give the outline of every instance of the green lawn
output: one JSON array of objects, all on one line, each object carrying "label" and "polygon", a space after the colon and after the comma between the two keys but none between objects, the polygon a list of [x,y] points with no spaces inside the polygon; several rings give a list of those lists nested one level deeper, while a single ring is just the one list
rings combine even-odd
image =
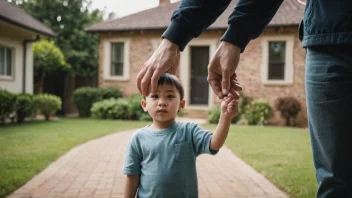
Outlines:
[{"label": "green lawn", "polygon": [[[0,197],[3,197],[22,185],[32,177],[46,167],[53,161],[77,145],[96,138],[118,131],[145,126],[147,122],[117,121],[112,121],[88,119],[72,119],[62,118],[58,120],[49,122],[41,121],[29,122],[22,125],[8,125],[5,127],[0,127]],[[292,197],[307,198],[314,197],[317,186],[315,180],[309,137],[307,130],[291,128],[271,127],[261,127],[239,126],[233,125],[226,144],[234,153],[266,177],[277,186],[286,192]],[[215,125],[203,125],[203,127],[210,129],[215,129]]]},{"label": "green lawn", "polygon": [[[307,198],[315,197],[316,190],[317,186],[315,178],[315,173],[313,165],[310,142],[308,130],[292,128],[272,127],[261,127],[239,126],[232,125],[228,138],[225,144],[239,157],[267,178],[273,183],[292,197]],[[211,130],[215,129],[215,125],[202,125],[204,127]]]},{"label": "green lawn", "polygon": [[146,122],[112,121],[88,119],[72,119],[62,118],[58,120],[49,122],[43,121],[37,121],[25,123],[21,125],[8,125],[4,127],[0,127],[0,197],[4,197],[22,185],[36,174],[45,168],[53,161],[77,145],[96,138],[118,131],[146,126]]}]

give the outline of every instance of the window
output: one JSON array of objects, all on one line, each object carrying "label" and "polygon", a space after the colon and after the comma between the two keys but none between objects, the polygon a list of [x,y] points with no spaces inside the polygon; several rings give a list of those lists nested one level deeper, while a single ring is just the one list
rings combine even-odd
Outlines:
[{"label": "window", "polygon": [[294,36],[262,36],[262,47],[263,51],[261,71],[261,79],[263,84],[282,85],[293,85],[293,58]]},{"label": "window", "polygon": [[0,46],[0,76],[11,77],[12,75],[12,50],[9,48],[2,46]]},{"label": "window", "polygon": [[124,43],[111,43],[111,76],[123,76],[124,70]]},{"label": "window", "polygon": [[269,44],[269,51],[268,70],[268,79],[271,80],[284,80],[285,60],[285,54],[286,42],[280,41],[270,41]]},{"label": "window", "polygon": [[102,62],[103,72],[103,80],[125,81],[130,80],[130,66],[129,62],[130,52],[129,54],[130,46],[130,42],[131,42],[130,38],[111,38],[102,40],[103,46],[103,58]]}]

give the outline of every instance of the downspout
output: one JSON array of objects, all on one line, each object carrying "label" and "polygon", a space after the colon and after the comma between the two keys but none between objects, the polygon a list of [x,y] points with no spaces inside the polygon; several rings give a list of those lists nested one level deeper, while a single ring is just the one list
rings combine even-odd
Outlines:
[{"label": "downspout", "polygon": [[38,34],[35,39],[25,39],[23,42],[23,77],[22,81],[23,79],[22,86],[23,86],[22,89],[22,93],[25,93],[26,91],[26,64],[27,48],[27,43],[34,42],[38,41],[40,38],[40,37]]}]

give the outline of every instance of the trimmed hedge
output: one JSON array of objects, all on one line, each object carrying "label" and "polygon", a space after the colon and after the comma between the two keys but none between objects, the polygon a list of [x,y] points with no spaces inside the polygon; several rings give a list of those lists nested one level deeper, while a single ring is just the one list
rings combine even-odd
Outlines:
[{"label": "trimmed hedge", "polygon": [[269,103],[265,100],[258,99],[251,102],[250,104],[246,105],[245,110],[244,116],[246,120],[247,120],[249,125],[262,125],[266,124],[268,119],[273,115],[273,112],[271,107]]},{"label": "trimmed hedge", "polygon": [[94,103],[105,99],[113,98],[117,99],[122,97],[122,95],[121,91],[117,88],[105,88],[85,87],[81,87],[83,88],[76,89],[73,94],[73,101],[79,112],[80,117],[88,117],[91,115],[91,111],[90,111]]},{"label": "trimmed hedge", "polygon": [[62,103],[60,98],[54,95],[48,94],[44,94],[34,95],[25,93],[15,94],[8,92],[9,91],[0,90],[0,124],[5,124],[5,120],[9,119],[13,122],[17,119],[17,123],[21,123],[28,117],[35,115],[38,110],[45,116],[46,120],[49,120],[50,116],[56,113],[57,110],[61,109],[61,105]]},{"label": "trimmed hedge", "polygon": [[49,120],[51,115],[55,114],[57,111],[61,109],[61,105],[62,103],[61,99],[57,96],[48,94],[39,94],[40,95],[36,95],[34,98],[35,103],[39,111],[45,116],[45,120]]},{"label": "trimmed hedge", "polygon": [[135,94],[127,98],[123,98],[115,99],[114,98],[103,100],[99,102],[94,103],[91,109],[91,116],[95,118],[102,119],[109,119],[132,120],[136,120],[151,121],[152,119],[150,115],[144,111],[140,104],[142,99],[143,99],[141,95],[137,94]]},{"label": "trimmed hedge", "polygon": [[17,123],[22,123],[26,117],[27,117],[31,116],[35,114],[37,108],[35,103],[34,100],[34,96],[30,94],[19,94],[17,97],[16,111],[17,119]]},{"label": "trimmed hedge", "polygon": [[0,124],[4,124],[5,123],[5,119],[9,118],[10,114],[12,114],[16,109],[17,98],[16,95],[9,92],[5,90],[0,90]]}]

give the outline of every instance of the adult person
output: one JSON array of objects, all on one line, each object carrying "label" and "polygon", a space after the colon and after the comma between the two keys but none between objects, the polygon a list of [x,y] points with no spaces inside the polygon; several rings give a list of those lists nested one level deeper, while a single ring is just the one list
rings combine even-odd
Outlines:
[{"label": "adult person", "polygon": [[[321,0],[308,0],[300,29],[300,36],[303,46],[307,50],[305,82],[309,128],[317,180],[318,184],[317,197],[352,197],[352,155],[348,152],[352,151],[352,134],[349,117],[352,112],[352,59],[351,54],[352,50],[352,1],[346,0],[333,1]],[[239,0],[232,13],[229,17],[227,30],[222,37],[218,48],[208,67],[208,81],[216,95],[220,98],[238,88],[235,83],[235,71],[239,61],[240,53],[244,51],[248,43],[259,36],[270,21],[284,0]],[[231,0],[183,0],[172,16],[170,25],[162,36],[163,40],[156,51],[145,64],[137,77],[137,85],[142,94],[146,95],[150,90],[154,91],[159,76],[165,72],[174,73],[178,66],[181,52],[191,39],[197,37],[213,23],[229,4]]]}]

